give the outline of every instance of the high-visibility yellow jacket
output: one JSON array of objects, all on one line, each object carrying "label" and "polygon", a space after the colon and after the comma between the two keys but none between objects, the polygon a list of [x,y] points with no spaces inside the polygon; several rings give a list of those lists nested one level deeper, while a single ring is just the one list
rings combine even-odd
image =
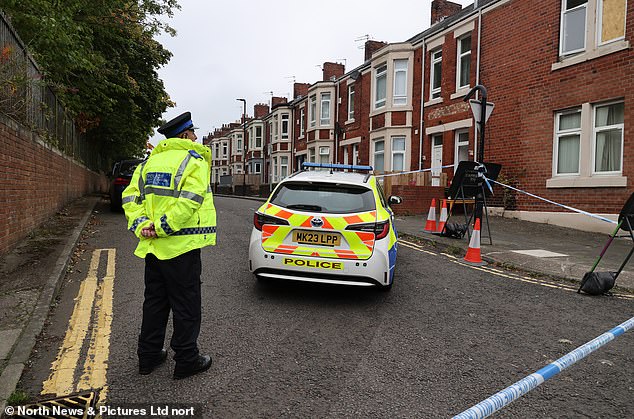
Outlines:
[{"label": "high-visibility yellow jacket", "polygon": [[[122,204],[128,223],[128,227],[140,240],[134,254],[143,259],[149,252],[161,260],[170,259],[194,249],[216,244],[216,215],[210,186],[211,148],[187,139],[171,138],[162,141],[154,148],[149,158],[137,167],[129,185],[122,193]],[[158,238],[146,238],[141,235],[142,228],[149,227],[153,222]]]}]

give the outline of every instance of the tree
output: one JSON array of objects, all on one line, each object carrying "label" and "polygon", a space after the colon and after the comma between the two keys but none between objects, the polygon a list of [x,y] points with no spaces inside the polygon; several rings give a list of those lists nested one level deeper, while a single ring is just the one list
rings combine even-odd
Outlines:
[{"label": "tree", "polygon": [[160,125],[162,114],[172,103],[156,71],[171,59],[171,54],[153,37],[163,31],[174,35],[175,31],[160,19],[165,16],[170,16],[180,7],[175,0],[3,0],[3,9],[10,17],[13,25],[40,66],[44,69],[45,79],[75,118],[78,127],[85,133],[91,145],[98,147],[104,161],[141,155],[154,127]]}]

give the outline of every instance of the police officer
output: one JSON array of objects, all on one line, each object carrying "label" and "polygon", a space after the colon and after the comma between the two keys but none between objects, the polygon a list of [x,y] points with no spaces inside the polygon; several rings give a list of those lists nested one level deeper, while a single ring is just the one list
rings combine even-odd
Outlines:
[{"label": "police officer", "polygon": [[168,353],[163,348],[168,318],[171,309],[173,320],[173,333],[170,344],[174,352],[175,368],[172,378],[180,379],[205,371],[212,365],[211,356],[199,354],[197,343],[201,321],[201,248],[216,244],[216,214],[210,187],[211,151],[207,146],[197,143],[190,112],[185,112],[160,127],[158,131],[167,138],[156,146],[147,160],[138,166],[128,187],[124,190],[122,200],[129,229],[140,239],[134,254],[145,259],[145,287],[142,324],[138,342],[139,374],[148,374],[165,361]]}]

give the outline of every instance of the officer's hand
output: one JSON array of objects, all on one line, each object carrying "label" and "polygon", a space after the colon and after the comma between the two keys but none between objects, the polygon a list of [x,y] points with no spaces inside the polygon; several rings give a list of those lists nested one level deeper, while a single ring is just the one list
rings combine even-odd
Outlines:
[{"label": "officer's hand", "polygon": [[141,234],[143,237],[150,238],[156,238],[157,236],[153,222],[150,226],[142,229]]}]

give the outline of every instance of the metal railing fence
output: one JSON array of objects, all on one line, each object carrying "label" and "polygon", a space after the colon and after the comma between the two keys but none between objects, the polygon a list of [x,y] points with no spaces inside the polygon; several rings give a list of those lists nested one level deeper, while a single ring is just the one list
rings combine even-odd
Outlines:
[{"label": "metal railing fence", "polygon": [[8,18],[0,9],[0,112],[30,129],[46,142],[56,147],[67,156],[79,161],[91,169],[96,170],[102,167],[102,161],[95,147],[90,147],[86,135],[82,134],[69,114],[60,102],[51,88],[43,79],[41,71],[26,46],[10,23]]}]

